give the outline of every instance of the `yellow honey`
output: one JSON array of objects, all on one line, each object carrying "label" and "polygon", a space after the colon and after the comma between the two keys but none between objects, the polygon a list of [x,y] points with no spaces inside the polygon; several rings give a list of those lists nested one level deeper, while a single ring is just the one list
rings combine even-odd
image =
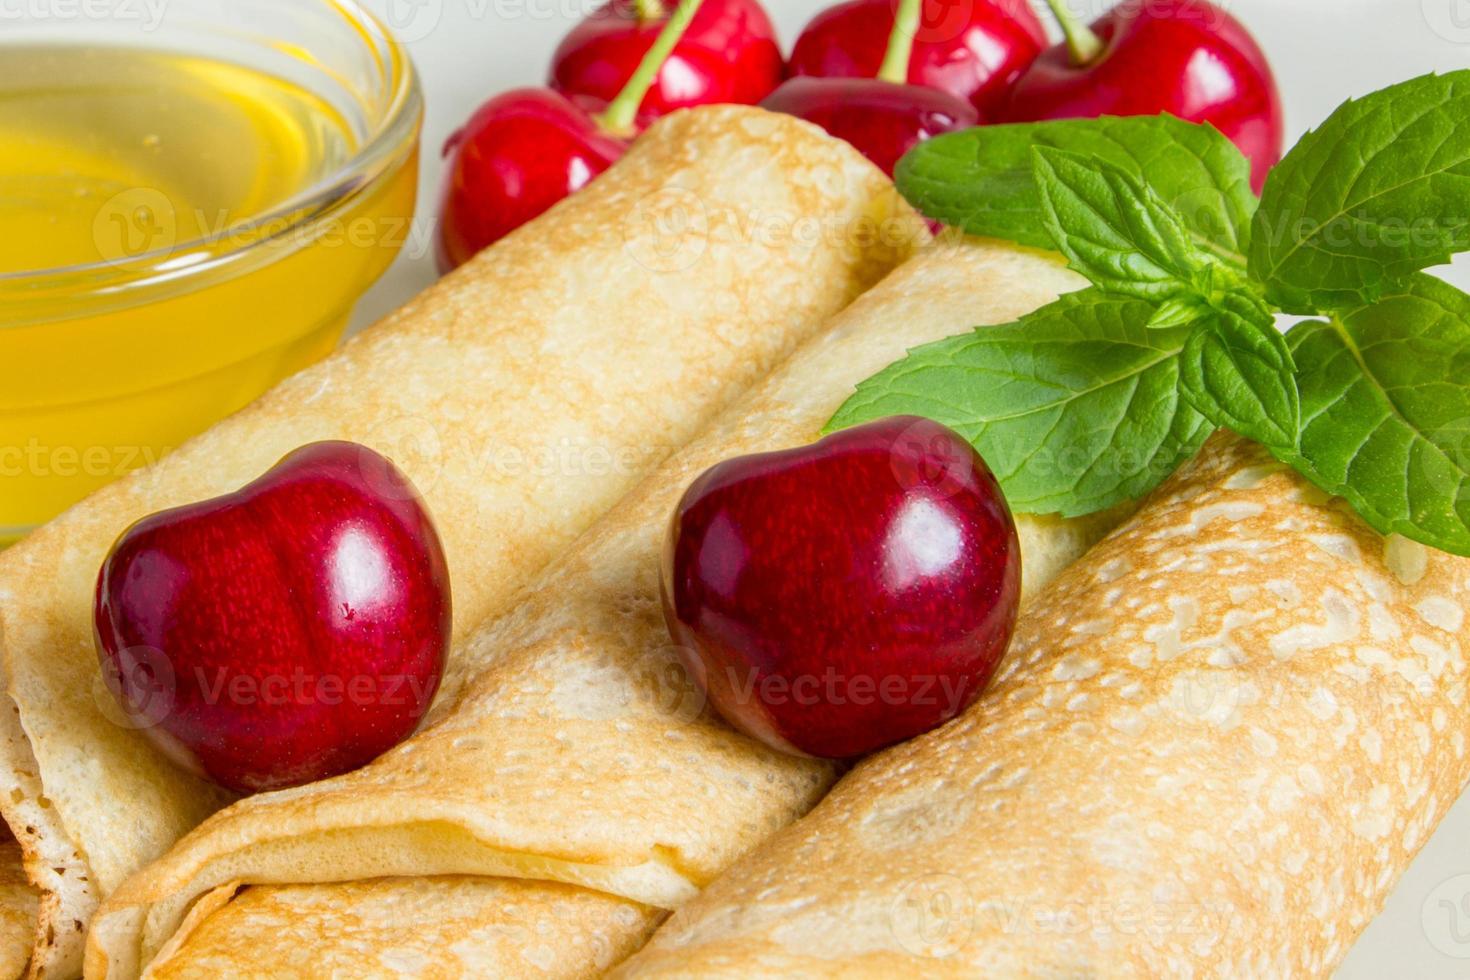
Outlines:
[{"label": "yellow honey", "polygon": [[305,87],[252,67],[139,47],[0,46],[0,545],[105,483],[153,459],[249,401],[272,383],[329,352],[339,338],[355,298],[385,269],[406,239],[416,186],[416,155],[408,146],[388,171],[347,192],[330,184],[354,158],[365,138],[334,106]]}]

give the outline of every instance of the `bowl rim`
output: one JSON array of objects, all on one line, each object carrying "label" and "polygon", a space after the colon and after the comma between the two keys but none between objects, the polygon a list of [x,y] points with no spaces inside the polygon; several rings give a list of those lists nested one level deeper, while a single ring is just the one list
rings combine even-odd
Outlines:
[{"label": "bowl rim", "polygon": [[[95,278],[99,282],[87,291],[109,293],[202,275],[260,253],[265,247],[325,219],[367,191],[406,154],[421,126],[424,108],[420,77],[407,48],[379,17],[356,0],[321,0],[324,6],[333,8],[353,27],[385,78],[386,105],[380,121],[371,129],[360,147],[333,172],[263,213],[210,234],[119,259],[106,258],[64,266],[0,273],[0,287],[16,285],[43,290],[48,285],[78,278]],[[238,246],[211,252],[209,247],[237,235],[244,239]],[[200,260],[170,267],[169,262],[179,256],[200,255]]]}]

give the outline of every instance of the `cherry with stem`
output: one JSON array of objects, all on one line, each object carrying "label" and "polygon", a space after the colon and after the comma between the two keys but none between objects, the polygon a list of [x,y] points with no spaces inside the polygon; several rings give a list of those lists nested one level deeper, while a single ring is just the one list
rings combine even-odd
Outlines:
[{"label": "cherry with stem", "polygon": [[[660,71],[689,27],[702,4],[702,0],[684,0],[675,10],[644,57],[619,93],[604,110],[592,117],[603,133],[627,139],[636,135],[635,121],[644,98],[653,86]],[[659,0],[642,0],[643,3],[659,6]]]},{"label": "cherry with stem", "polygon": [[1099,36],[1080,21],[1064,0],[1046,0],[1048,7],[1064,33],[1064,42],[1074,64],[1078,66],[1085,66],[1097,59],[1103,50],[1103,42]]},{"label": "cherry with stem", "polygon": [[834,78],[803,76],[790,79],[762,102],[762,107],[800,117],[850,143],[891,176],[899,159],[916,144],[937,134],[975,126],[980,120],[978,111],[968,102],[946,91],[906,83],[918,28],[921,0],[901,0],[878,75],[874,78]]},{"label": "cherry with stem", "polygon": [[1190,122],[1209,123],[1234,142],[1251,161],[1253,186],[1258,193],[1270,168],[1281,158],[1284,134],[1282,105],[1272,70],[1259,45],[1239,21],[1207,0],[1126,0],[1089,25],[1082,24],[1063,0],[1046,0],[1066,36],[1064,42],[1043,52],[1018,80],[998,115],[998,121],[1024,122],[1068,118],[1169,113]]},{"label": "cherry with stem", "polygon": [[[663,65],[639,107],[638,122],[642,127],[673,110],[716,103],[755,104],[777,86],[784,77],[784,64],[773,24],[759,0],[707,0]],[[661,0],[611,0],[593,11],[564,38],[552,59],[549,86],[576,101],[599,106],[614,100],[656,39],[670,10]]]},{"label": "cherry with stem", "polygon": [[486,102],[446,144],[447,172],[442,194],[438,241],[440,271],[449,271],[533,219],[604,172],[625,153],[635,132],[638,107],[700,7],[702,0],[683,0],[618,95],[596,114],[566,96],[547,88],[526,88],[509,91]]},{"label": "cherry with stem", "polygon": [[[941,89],[972,103],[984,116],[1004,98],[1013,82],[1048,44],[1045,30],[1026,0],[970,0],[962,5],[944,0],[928,0],[914,10],[907,33],[914,39],[907,73],[898,77],[885,73],[890,80]],[[793,47],[788,70],[794,76],[871,78],[879,74],[897,15],[891,0],[845,0],[816,15],[801,32]]]}]

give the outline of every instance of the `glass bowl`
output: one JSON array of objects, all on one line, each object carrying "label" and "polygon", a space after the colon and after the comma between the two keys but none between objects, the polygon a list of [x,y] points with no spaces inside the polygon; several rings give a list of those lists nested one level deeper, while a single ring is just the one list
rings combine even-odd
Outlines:
[{"label": "glass bowl", "polygon": [[[0,67],[59,47],[93,49],[115,58],[122,45],[253,69],[307,90],[349,136],[341,153],[304,186],[262,211],[212,223],[182,221],[169,197],[149,186],[121,186],[103,199],[89,202],[96,258],[63,267],[0,273],[0,546],[12,541],[102,485],[156,459],[191,435],[251,401],[282,378],[323,357],[338,343],[357,297],[383,273],[409,237],[415,201],[422,97],[408,54],[377,19],[350,0],[167,0],[114,5],[30,4],[0,32]],[[232,151],[224,145],[201,155],[221,161]],[[183,168],[210,166],[207,158],[176,161]],[[15,97],[15,71],[0,96]],[[45,177],[65,182],[66,172]]]}]

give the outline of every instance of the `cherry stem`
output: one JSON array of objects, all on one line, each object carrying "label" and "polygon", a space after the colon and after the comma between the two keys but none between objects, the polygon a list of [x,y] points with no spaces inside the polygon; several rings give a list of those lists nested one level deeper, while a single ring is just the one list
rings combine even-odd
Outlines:
[{"label": "cherry stem", "polygon": [[1097,34],[1079,20],[1067,5],[1066,0],[1045,0],[1063,31],[1071,58],[1074,64],[1080,66],[1087,65],[1097,58],[1103,48],[1103,44]]},{"label": "cherry stem", "polygon": [[901,0],[896,12],[894,26],[890,34],[887,49],[877,75],[878,79],[897,84],[906,84],[908,77],[909,67],[920,21],[921,0]]},{"label": "cherry stem", "polygon": [[684,34],[701,5],[702,0],[682,0],[623,88],[603,112],[593,116],[594,120],[603,131],[611,135],[626,137],[634,134],[638,109],[656,80],[658,73]]},{"label": "cherry stem", "polygon": [[639,21],[645,23],[656,21],[665,16],[666,11],[661,0],[633,0],[633,5],[636,16]]}]

